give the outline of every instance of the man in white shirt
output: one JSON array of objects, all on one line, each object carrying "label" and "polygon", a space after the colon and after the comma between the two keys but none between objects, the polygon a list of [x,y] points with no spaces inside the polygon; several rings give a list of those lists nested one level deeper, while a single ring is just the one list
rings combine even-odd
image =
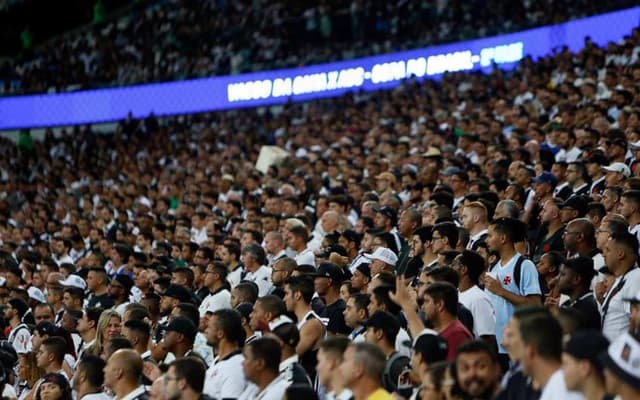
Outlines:
[{"label": "man in white shirt", "polygon": [[147,398],[146,388],[139,383],[142,377],[143,367],[142,359],[138,353],[131,349],[120,349],[113,353],[109,359],[104,369],[104,378],[105,384],[115,393],[114,400],[143,400]]},{"label": "man in white shirt", "polygon": [[202,399],[203,389],[205,378],[205,374],[206,366],[199,360],[192,357],[185,357],[177,359],[171,363],[165,377],[165,393],[167,400],[198,400]]},{"label": "man in white shirt", "polygon": [[276,261],[286,257],[284,238],[281,233],[277,231],[270,231],[265,234],[264,241],[264,248],[266,252],[268,261],[268,266],[272,269]]},{"label": "man in white shirt", "polygon": [[566,388],[582,393],[588,399],[604,399],[606,394],[603,370],[603,364],[599,358],[601,354],[607,350],[609,342],[598,330],[582,330],[574,333],[565,343],[562,358],[562,366]]},{"label": "man in white shirt", "polygon": [[214,312],[210,318],[205,332],[208,344],[214,348],[217,355],[206,372],[205,381],[203,393],[215,399],[238,398],[247,387],[247,383],[242,366],[244,359],[241,348],[245,340],[245,334],[242,324],[240,312],[229,309],[222,309]]},{"label": "man in white shirt", "polygon": [[548,312],[541,308],[541,312],[519,319],[518,327],[523,347],[521,361],[524,374],[537,382],[541,389],[540,400],[552,400],[556,399],[571,400],[585,399],[580,393],[570,391],[566,388],[563,371],[561,367],[562,345],[562,329],[558,321]]},{"label": "man in white shirt", "polygon": [[279,370],[281,351],[279,342],[275,339],[268,337],[262,337],[251,342],[245,345],[243,351],[245,359],[243,365],[244,372],[247,379],[254,384],[248,387],[239,399],[282,400],[289,383],[283,376],[279,374]]},{"label": "man in white shirt", "polygon": [[254,282],[258,287],[259,291],[258,295],[261,297],[267,295],[271,289],[272,285],[271,276],[271,269],[264,265],[266,261],[265,252],[258,244],[253,243],[246,246],[242,249],[242,255],[244,262],[246,274],[243,279]]},{"label": "man in white shirt", "polygon": [[7,304],[4,311],[4,316],[11,328],[11,332],[9,335],[8,340],[16,351],[18,353],[24,353],[27,351],[27,347],[30,340],[31,333],[27,325],[21,322],[22,318],[29,309],[28,305],[22,299],[11,299]]},{"label": "man in white shirt", "polygon": [[486,238],[488,231],[488,215],[486,207],[481,203],[476,201],[464,206],[461,216],[461,222],[464,228],[468,230],[470,238],[466,248],[469,250],[476,250],[478,242]]},{"label": "man in white shirt", "polygon": [[212,312],[224,308],[230,308],[230,293],[226,279],[228,271],[226,265],[220,261],[214,261],[208,265],[205,271],[204,282],[205,287],[209,290],[209,295],[201,302],[199,309],[200,317],[203,318],[207,312]]},{"label": "man in white shirt", "polygon": [[78,400],[111,400],[103,391],[102,386],[104,382],[104,369],[106,365],[105,361],[100,357],[93,355],[86,355],[77,364],[73,379],[73,388],[76,392]]},{"label": "man in white shirt", "polygon": [[459,277],[459,302],[466,308],[470,310],[473,317],[473,333],[475,337],[480,338],[495,346],[495,314],[493,306],[486,293],[476,285],[485,268],[485,263],[483,257],[474,251],[465,250],[455,258],[451,265],[456,271]]},{"label": "man in white shirt", "polygon": [[315,256],[312,250],[307,243],[309,238],[308,229],[304,226],[294,226],[289,229],[287,240],[288,245],[295,253],[294,259],[298,265],[311,265],[316,266]]},{"label": "man in white shirt", "polygon": [[606,293],[601,306],[603,332],[610,341],[617,339],[620,335],[629,330],[631,309],[630,304],[623,299],[633,297],[640,289],[640,270],[637,266],[638,242],[635,235],[625,232],[620,233],[613,233],[605,245],[604,252],[605,262],[609,269],[616,278],[608,292]]}]

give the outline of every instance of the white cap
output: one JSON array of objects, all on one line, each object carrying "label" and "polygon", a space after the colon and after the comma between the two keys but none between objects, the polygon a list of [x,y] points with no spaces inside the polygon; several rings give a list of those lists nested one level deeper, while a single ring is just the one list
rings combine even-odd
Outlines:
[{"label": "white cap", "polygon": [[625,175],[625,177],[629,177],[631,174],[631,172],[629,168],[626,164],[619,162],[613,162],[615,163],[611,163],[609,166],[603,167],[602,166],[602,170],[606,172],[612,172],[621,173]]},{"label": "white cap", "polygon": [[138,204],[142,205],[148,208],[152,208],[152,204],[149,198],[142,196],[138,199]]},{"label": "white cap", "polygon": [[27,289],[27,290],[29,298],[37,301],[40,303],[46,303],[46,300],[44,295],[42,291],[36,287],[32,286]]},{"label": "white cap", "polygon": [[70,274],[66,279],[61,281],[60,284],[61,286],[70,287],[75,287],[84,290],[86,289],[86,283],[84,279],[83,279],[79,276],[75,274]]},{"label": "white cap", "polygon": [[632,386],[636,387],[640,386],[640,343],[630,333],[625,332],[610,344],[605,356],[602,357],[606,368],[610,369],[619,379]]},{"label": "white cap", "polygon": [[283,314],[270,322],[268,324],[270,331],[274,330],[278,327],[286,323],[293,323],[293,320],[287,316]]},{"label": "white cap", "polygon": [[6,278],[0,276],[0,287],[5,287],[6,282]]},{"label": "white cap", "polygon": [[395,267],[398,260],[397,255],[391,250],[387,248],[383,247],[379,247],[371,254],[365,254],[365,258],[366,257],[372,260],[379,260],[387,264]]}]

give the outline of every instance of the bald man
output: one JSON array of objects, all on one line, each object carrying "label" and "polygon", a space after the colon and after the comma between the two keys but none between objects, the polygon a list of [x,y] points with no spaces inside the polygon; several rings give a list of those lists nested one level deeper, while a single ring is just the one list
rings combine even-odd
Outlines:
[{"label": "bald man", "polygon": [[115,394],[115,400],[121,399],[125,397],[129,400],[146,400],[148,397],[145,387],[140,384],[143,371],[143,365],[141,357],[135,350],[129,349],[122,349],[113,353],[108,360],[104,370],[105,374],[105,383]]}]

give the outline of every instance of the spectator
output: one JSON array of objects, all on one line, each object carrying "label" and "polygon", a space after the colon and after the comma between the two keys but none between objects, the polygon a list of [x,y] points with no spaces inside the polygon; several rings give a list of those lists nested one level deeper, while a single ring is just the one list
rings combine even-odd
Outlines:
[{"label": "spectator", "polygon": [[77,398],[81,400],[107,400],[108,396],[102,392],[102,388],[104,381],[104,373],[103,371],[106,365],[105,361],[99,357],[91,355],[82,358],[76,366],[76,371],[74,375],[73,383],[74,389],[77,394]]},{"label": "spectator", "polygon": [[257,284],[259,289],[258,293],[259,297],[267,295],[271,289],[272,285],[271,278],[271,269],[264,265],[266,261],[264,251],[258,244],[250,244],[243,248],[242,253],[244,264],[246,274],[243,279]]},{"label": "spectator", "polygon": [[480,340],[473,340],[465,343],[458,347],[455,361],[457,377],[457,380],[463,393],[471,398],[483,398],[485,399],[494,398],[499,388],[499,382],[498,378],[500,368],[497,356],[492,347],[484,341]]},{"label": "spectator", "polygon": [[386,359],[382,350],[378,347],[370,343],[358,343],[349,345],[345,351],[342,363],[339,368],[340,373],[344,380],[346,387],[352,391],[354,398],[359,399],[371,398],[382,399],[391,399],[391,395],[383,388],[381,379],[385,366]]},{"label": "spectator", "polygon": [[344,388],[341,377],[339,368],[343,361],[344,353],[351,342],[345,336],[334,336],[323,340],[320,345],[317,358],[317,365],[318,383],[327,389],[327,395],[336,398],[343,398],[350,397],[350,392]]},{"label": "spectator", "polygon": [[591,398],[602,399],[606,398],[606,393],[604,377],[604,368],[603,364],[600,360],[600,354],[606,351],[609,344],[608,340],[597,330],[586,330],[575,332],[564,345],[562,357],[562,366],[565,384],[568,390],[579,392],[587,399]]},{"label": "spectator", "polygon": [[190,400],[197,400],[201,398],[203,393],[203,388],[206,368],[202,361],[196,358],[185,357],[177,359],[171,363],[165,376],[166,386],[165,384],[166,398],[169,400],[183,399]]},{"label": "spectator", "polygon": [[105,383],[115,394],[118,399],[127,396],[128,399],[137,400],[145,399],[147,395],[145,387],[139,383],[142,377],[143,367],[142,360],[138,354],[134,350],[128,349],[117,350],[109,359],[104,369],[104,379]]},{"label": "spectator", "polygon": [[636,360],[639,349],[637,338],[628,333],[624,333],[611,343],[604,357],[605,375],[605,379],[607,392],[618,396],[623,400],[630,400],[636,398],[640,395],[640,377],[638,373],[638,369],[631,366],[632,360]]},{"label": "spectator", "polygon": [[279,374],[280,352],[279,342],[272,338],[265,337],[252,341],[245,346],[243,352],[244,356],[243,367],[245,377],[256,386],[248,386],[242,397],[251,396],[247,393],[253,393],[253,396],[261,395],[264,399],[278,399],[282,397],[289,383],[283,376]]},{"label": "spectator", "polygon": [[339,297],[339,289],[344,276],[339,267],[332,263],[325,262],[318,266],[317,272],[314,276],[314,286],[316,292],[324,302],[326,306],[320,317],[328,319],[327,328],[327,332],[332,335],[339,334],[349,334],[350,332],[344,321],[344,317],[343,313],[346,307],[345,301]]}]

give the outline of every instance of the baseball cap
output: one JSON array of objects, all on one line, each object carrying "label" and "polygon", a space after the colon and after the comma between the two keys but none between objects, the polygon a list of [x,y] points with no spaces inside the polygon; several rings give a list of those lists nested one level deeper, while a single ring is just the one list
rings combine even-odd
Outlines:
[{"label": "baseball cap", "polygon": [[379,260],[384,262],[392,266],[395,266],[398,260],[397,255],[391,250],[385,247],[379,247],[371,254],[365,254],[365,256],[371,260]]},{"label": "baseball cap", "polygon": [[640,291],[638,291],[634,296],[627,298],[622,299],[633,304],[640,304]]},{"label": "baseball cap", "polygon": [[601,361],[605,367],[609,369],[619,378],[630,385],[636,387],[640,387],[640,344],[637,339],[632,334],[625,332],[609,345],[608,350],[601,355]]},{"label": "baseball cap", "polygon": [[46,321],[45,321],[38,323],[35,327],[35,331],[37,331],[40,335],[57,336],[60,334],[59,330],[53,323]]},{"label": "baseball cap", "polygon": [[29,298],[34,300],[40,303],[46,303],[46,300],[44,295],[42,291],[36,287],[32,286],[27,289],[27,290]]},{"label": "baseball cap", "polygon": [[441,157],[442,155],[440,149],[436,147],[431,146],[427,149],[428,150],[421,155],[426,158],[430,158]]},{"label": "baseball cap", "polygon": [[408,341],[403,342],[404,345],[412,347],[414,351],[421,354],[426,363],[433,363],[446,360],[448,353],[448,344],[444,338],[443,338],[435,332],[424,332],[417,336],[413,341],[414,342]]},{"label": "baseball cap", "polygon": [[447,177],[451,176],[462,171],[459,167],[453,166],[446,168],[442,173],[441,175]]},{"label": "baseball cap", "polygon": [[609,341],[600,331],[594,330],[581,330],[574,333],[564,345],[564,352],[578,359],[587,360],[591,362],[601,369],[602,365],[599,355],[606,351],[609,345]]},{"label": "baseball cap", "polygon": [[368,263],[363,263],[365,262],[361,263],[356,267],[356,271],[358,271],[368,278],[371,279],[371,275],[370,264]]},{"label": "baseball cap", "polygon": [[4,288],[6,285],[6,278],[0,276],[0,288]]},{"label": "baseball cap", "polygon": [[119,274],[114,277],[113,281],[115,281],[121,284],[124,288],[126,292],[130,292],[132,287],[134,286],[134,283],[132,279],[127,275],[123,274]]},{"label": "baseball cap", "polygon": [[318,267],[316,273],[312,274],[315,278],[324,277],[329,278],[335,281],[342,281],[344,278],[344,274],[340,268],[336,264],[328,262],[322,262]]},{"label": "baseball cap", "polygon": [[376,212],[382,214],[390,219],[392,223],[394,226],[397,220],[397,214],[396,210],[390,207],[384,206],[386,207],[382,207],[375,210]]},{"label": "baseball cap", "polygon": [[368,320],[362,321],[362,325],[366,327],[370,327],[379,329],[391,327],[393,329],[397,328],[398,332],[400,328],[399,320],[391,314],[387,312],[383,311],[377,311],[370,316]]},{"label": "baseball cap", "polygon": [[614,162],[609,165],[610,166],[602,167],[602,170],[606,172],[613,172],[622,173],[625,177],[629,177],[631,174],[631,172],[629,168],[626,164],[619,162]]},{"label": "baseball cap", "polygon": [[318,257],[325,258],[329,257],[331,253],[337,253],[341,256],[347,256],[347,252],[345,248],[343,246],[336,244],[332,244],[320,250],[320,251],[317,255]]},{"label": "baseball cap", "polygon": [[75,274],[69,274],[66,279],[65,279],[59,282],[61,286],[71,287],[75,287],[84,290],[87,288],[85,280],[83,279],[79,276]]},{"label": "baseball cap", "polygon": [[173,331],[185,335],[189,340],[193,341],[197,335],[198,329],[191,320],[185,317],[177,316],[172,318],[170,322],[162,327],[165,332]]},{"label": "baseball cap", "polygon": [[559,206],[560,209],[569,208],[576,210],[579,214],[578,217],[582,217],[587,214],[588,208],[588,204],[589,202],[585,196],[571,196]]},{"label": "baseball cap", "polygon": [[185,287],[180,285],[170,284],[162,295],[163,296],[169,297],[177,299],[182,302],[191,302],[191,294],[189,290]]},{"label": "baseball cap", "polygon": [[557,178],[552,173],[548,172],[544,171],[546,172],[542,172],[539,176],[533,178],[532,181],[534,183],[545,183],[550,184],[554,188],[557,184]]}]

